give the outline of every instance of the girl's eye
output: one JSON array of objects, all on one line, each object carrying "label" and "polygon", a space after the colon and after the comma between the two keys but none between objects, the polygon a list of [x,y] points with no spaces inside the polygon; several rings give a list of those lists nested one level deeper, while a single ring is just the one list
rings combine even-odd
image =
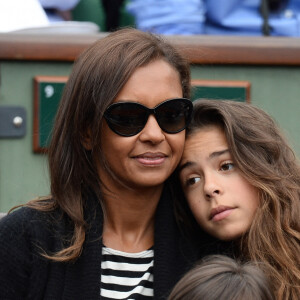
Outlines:
[{"label": "girl's eye", "polygon": [[186,182],[186,185],[189,186],[193,185],[200,181],[200,177],[191,177],[193,178],[189,178]]},{"label": "girl's eye", "polygon": [[234,164],[231,162],[225,162],[227,163],[222,164],[220,168],[221,171],[229,171],[233,169],[234,168]]}]

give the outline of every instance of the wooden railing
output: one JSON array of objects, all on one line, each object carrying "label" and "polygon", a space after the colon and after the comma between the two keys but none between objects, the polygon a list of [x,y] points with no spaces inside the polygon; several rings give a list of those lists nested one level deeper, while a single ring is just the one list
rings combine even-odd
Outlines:
[{"label": "wooden railing", "polygon": [[[245,65],[249,64],[266,65],[300,65],[300,38],[274,37],[256,37],[234,36],[218,36],[197,35],[193,36],[166,36],[166,39],[170,40],[172,44],[179,48],[192,64],[240,64]],[[108,33],[102,33],[90,35],[72,35],[50,34],[46,35],[34,34],[21,34],[11,33],[9,34],[0,34],[0,60],[21,60],[44,61],[74,61],[81,52],[98,39],[102,38]]]}]

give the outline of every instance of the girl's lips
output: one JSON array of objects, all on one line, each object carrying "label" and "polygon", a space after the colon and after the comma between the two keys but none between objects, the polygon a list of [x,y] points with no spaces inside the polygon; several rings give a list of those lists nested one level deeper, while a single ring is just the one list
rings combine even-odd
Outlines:
[{"label": "girl's lips", "polygon": [[232,207],[223,206],[219,206],[213,209],[212,210],[210,214],[210,220],[215,221],[219,221],[224,219],[231,214],[231,212],[236,208]]},{"label": "girl's lips", "polygon": [[146,153],[133,157],[140,163],[147,166],[155,166],[163,164],[164,160],[165,162],[166,157],[167,156],[162,153]]}]

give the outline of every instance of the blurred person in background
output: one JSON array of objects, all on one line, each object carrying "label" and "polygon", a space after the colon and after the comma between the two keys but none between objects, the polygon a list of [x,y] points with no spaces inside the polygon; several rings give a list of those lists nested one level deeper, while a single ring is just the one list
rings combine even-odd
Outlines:
[{"label": "blurred person in background", "polygon": [[52,24],[59,22],[69,21],[72,20],[71,10],[76,7],[80,0],[11,0],[7,1],[0,1],[0,32],[8,32],[27,29],[44,27],[48,27]]},{"label": "blurred person in background", "polygon": [[104,11],[106,19],[105,22],[106,31],[112,31],[118,28],[120,24],[120,10],[124,3],[124,0],[101,0],[101,1]]},{"label": "blurred person in background", "polygon": [[181,0],[129,0],[126,6],[127,11],[135,17],[137,29],[163,34],[177,34],[187,35],[198,34],[221,35],[283,36],[292,36],[296,37],[300,36],[300,0],[229,0],[225,1],[213,0],[191,0],[187,1]]},{"label": "blurred person in background", "polygon": [[45,11],[48,18],[50,22],[65,21],[71,21],[72,19],[72,9],[74,9],[80,1],[81,0],[38,0]]}]

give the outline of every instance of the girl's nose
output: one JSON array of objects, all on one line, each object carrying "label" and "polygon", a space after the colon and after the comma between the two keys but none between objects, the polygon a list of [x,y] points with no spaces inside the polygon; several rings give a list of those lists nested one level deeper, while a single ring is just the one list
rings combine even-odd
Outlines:
[{"label": "girl's nose", "polygon": [[209,200],[216,196],[221,194],[221,188],[218,182],[217,177],[216,175],[212,174],[208,175],[210,176],[205,176],[204,190],[204,194],[207,199]]}]

